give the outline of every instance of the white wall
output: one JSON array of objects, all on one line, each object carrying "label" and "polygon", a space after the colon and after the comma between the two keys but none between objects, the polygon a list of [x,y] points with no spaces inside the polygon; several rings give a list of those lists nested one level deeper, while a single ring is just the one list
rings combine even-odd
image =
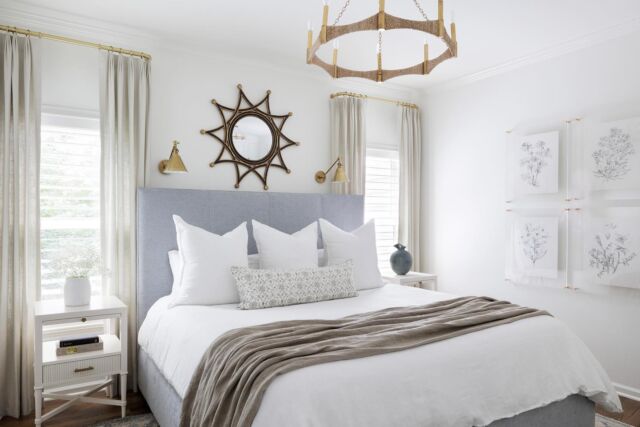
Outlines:
[{"label": "white wall", "polygon": [[[294,113],[284,126],[284,133],[293,140],[300,142],[300,146],[287,148],[283,153],[284,160],[292,172],[288,175],[280,169],[271,168],[268,182],[270,191],[305,192],[328,192],[331,184],[319,185],[313,179],[315,171],[330,166],[329,149],[329,96],[332,92],[349,90],[390,97],[411,100],[409,92],[390,89],[374,84],[363,86],[333,80],[314,67],[293,70],[281,69],[275,64],[250,63],[239,59],[183,52],[178,49],[152,48],[147,50],[152,54],[151,97],[148,143],[147,186],[159,187],[234,190],[235,174],[233,165],[217,165],[212,169],[208,165],[219,154],[220,144],[210,136],[199,134],[200,129],[213,129],[221,124],[218,111],[209,101],[214,98],[224,105],[232,106],[236,104],[238,93],[236,86],[240,82],[251,100],[256,102],[262,98],[267,90],[271,90],[271,108],[274,113]],[[43,104],[64,110],[86,109],[95,111],[99,109],[98,76],[99,52],[94,49],[44,41],[42,46]],[[369,134],[378,139],[387,140],[395,138],[395,106],[372,101],[368,110]],[[168,157],[173,139],[181,141],[180,152],[189,174],[165,175],[158,172],[157,164]],[[240,190],[262,191],[262,185],[256,176],[249,176],[242,181]]]},{"label": "white wall", "polygon": [[56,109],[86,111],[97,115],[99,109],[98,62],[99,50],[51,41],[41,40],[41,55],[42,103],[45,109],[52,107]]},{"label": "white wall", "polygon": [[367,121],[366,125],[367,143],[378,148],[387,147],[385,148],[397,149],[399,145],[399,135],[400,129],[399,124],[400,110],[398,106],[392,103],[388,103],[372,100],[367,102]]},{"label": "white wall", "polygon": [[423,159],[425,174],[423,198],[425,258],[429,271],[438,274],[440,290],[463,295],[486,295],[546,309],[565,322],[583,339],[623,391],[640,396],[640,292],[636,290],[612,288],[593,292],[510,285],[504,281],[505,249],[505,130],[532,123],[562,122],[568,118],[607,115],[622,118],[640,114],[640,57],[634,53],[640,51],[640,34],[635,34],[546,62],[530,66],[468,85],[426,94],[423,106],[423,121],[426,146]]}]

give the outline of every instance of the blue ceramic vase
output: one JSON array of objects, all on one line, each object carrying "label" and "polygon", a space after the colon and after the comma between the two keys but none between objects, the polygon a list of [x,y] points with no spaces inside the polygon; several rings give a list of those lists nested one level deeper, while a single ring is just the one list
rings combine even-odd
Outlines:
[{"label": "blue ceramic vase", "polygon": [[406,275],[411,269],[413,260],[411,254],[407,251],[405,246],[399,243],[393,246],[398,250],[391,254],[390,259],[391,267],[394,272],[398,275]]}]

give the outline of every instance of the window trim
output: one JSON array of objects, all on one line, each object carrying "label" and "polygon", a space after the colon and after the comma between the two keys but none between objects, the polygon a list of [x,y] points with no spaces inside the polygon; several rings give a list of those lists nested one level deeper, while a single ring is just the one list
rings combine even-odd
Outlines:
[{"label": "window trim", "polygon": [[[41,129],[48,127],[67,128],[85,130],[100,133],[100,116],[98,110],[74,108],[50,105],[42,105],[41,112]],[[58,340],[62,338],[76,335],[89,334],[101,334],[105,333],[106,327],[105,321],[101,320],[77,324],[63,324],[47,326],[43,333],[43,340],[48,341]],[[36,293],[36,299],[41,301],[41,286],[38,286]],[[102,282],[102,292],[105,293],[105,284]]]},{"label": "window trim", "polygon": [[[367,146],[365,156],[367,157],[376,157],[382,159],[387,159],[399,161],[399,151],[398,147],[393,147],[389,145],[376,144]],[[391,267],[379,257],[378,262],[378,268],[385,273],[391,273]],[[395,214],[396,220],[396,226],[395,233],[397,233],[399,225],[399,193],[400,191],[398,182],[398,199],[396,202],[398,209]],[[378,228],[376,231],[376,249],[378,252]],[[365,214],[366,214],[366,205],[367,189],[365,184]],[[398,181],[400,177],[399,164],[398,165]],[[366,184],[367,179],[365,175],[365,182]]]}]

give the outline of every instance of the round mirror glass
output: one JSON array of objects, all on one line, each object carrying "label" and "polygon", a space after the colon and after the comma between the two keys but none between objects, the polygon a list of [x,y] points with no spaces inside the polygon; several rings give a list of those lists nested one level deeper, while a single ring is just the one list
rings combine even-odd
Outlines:
[{"label": "round mirror glass", "polygon": [[273,138],[270,128],[263,120],[256,116],[244,116],[235,123],[232,134],[232,144],[240,156],[250,161],[259,161],[266,157],[272,148]]}]

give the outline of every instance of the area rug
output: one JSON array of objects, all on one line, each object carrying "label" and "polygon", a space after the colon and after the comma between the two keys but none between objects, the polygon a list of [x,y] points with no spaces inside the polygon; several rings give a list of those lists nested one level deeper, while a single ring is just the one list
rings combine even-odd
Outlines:
[{"label": "area rug", "polygon": [[598,414],[596,414],[596,418],[595,427],[634,427],[630,425],[625,423],[623,423],[618,421]]},{"label": "area rug", "polygon": [[132,416],[128,416],[124,418],[119,418],[98,423],[91,426],[92,427],[159,427],[159,425],[151,413],[139,415]]}]

